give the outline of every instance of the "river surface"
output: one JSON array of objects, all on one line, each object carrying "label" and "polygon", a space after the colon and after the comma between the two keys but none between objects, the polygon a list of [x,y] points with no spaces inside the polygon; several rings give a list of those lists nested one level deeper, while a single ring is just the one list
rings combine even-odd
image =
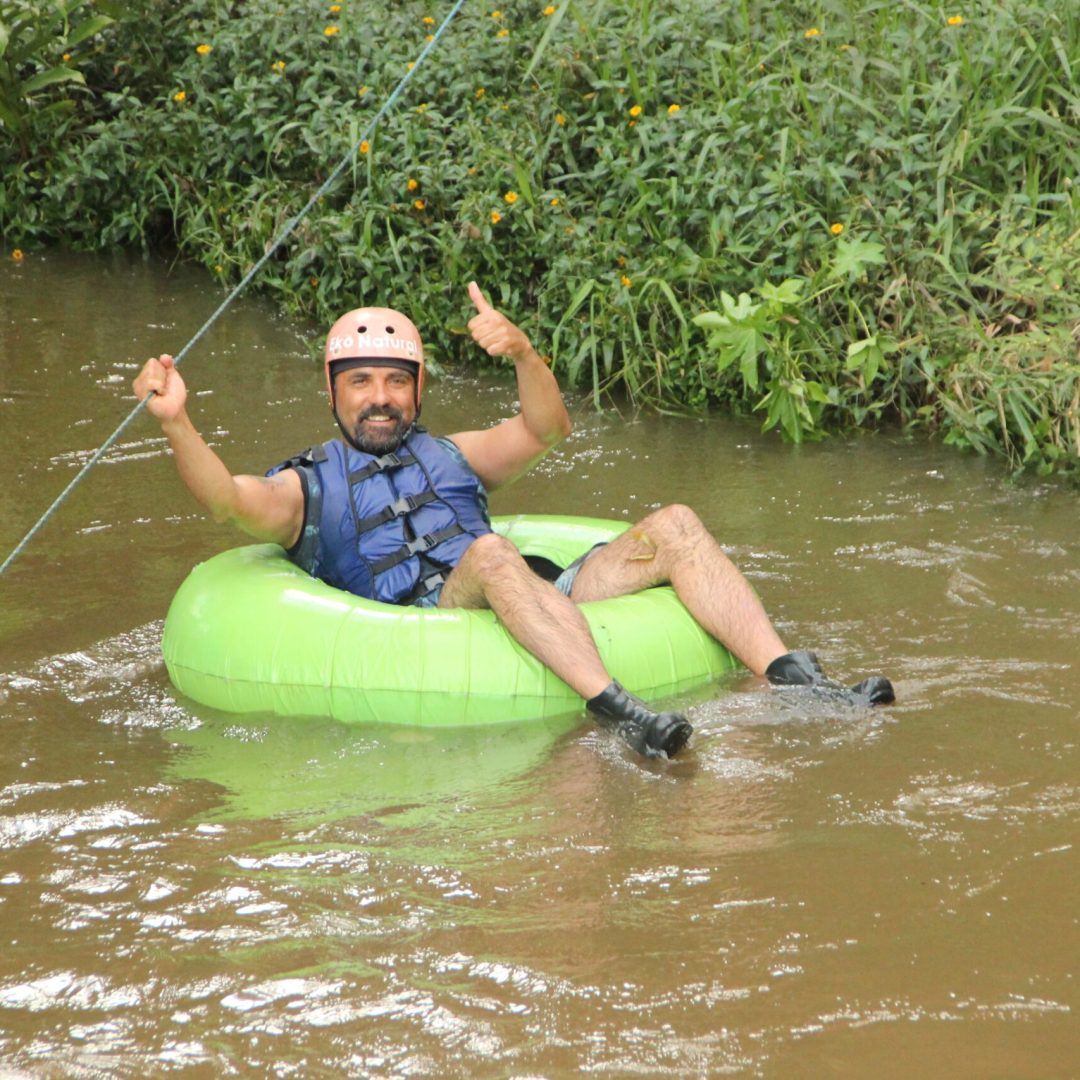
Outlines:
[{"label": "river surface", "polygon": [[[493,498],[495,513],[550,512],[633,519],[668,501],[691,503],[754,583],[790,647],[816,648],[830,671],[850,681],[881,670],[896,682],[897,705],[873,712],[773,694],[744,673],[683,698],[696,730],[690,751],[671,763],[643,763],[581,716],[562,723],[444,733],[217,714],[173,693],[158,650],[169,598],[193,564],[244,539],[203,517],[181,487],[156,424],[142,415],[0,581],[0,1072],[3,1076],[698,1077],[1074,1077],[1080,1075],[1078,867],[1080,804],[1080,496],[1051,483],[1008,484],[998,463],[886,434],[793,449],[742,421],[603,415],[572,399],[575,433],[531,475]],[[0,265],[0,428],[7,457],[0,493],[0,555],[4,558],[131,406],[130,380],[147,355],[180,349],[222,298],[201,272],[133,259],[88,259],[54,252]],[[334,432],[305,334],[255,298],[234,305],[184,362],[194,418],[235,471],[257,471]],[[513,411],[511,383],[450,370],[429,381],[424,420],[438,433],[483,426]]]}]

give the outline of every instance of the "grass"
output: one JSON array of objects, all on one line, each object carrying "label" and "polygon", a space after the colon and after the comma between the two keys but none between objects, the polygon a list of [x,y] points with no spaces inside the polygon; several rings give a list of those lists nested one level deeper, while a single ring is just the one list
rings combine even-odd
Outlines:
[{"label": "grass", "polygon": [[[339,311],[368,299],[401,305],[424,327],[438,363],[472,362],[463,335],[466,281],[478,278],[551,356],[560,377],[604,396],[623,389],[638,402],[675,410],[720,407],[753,413],[794,441],[887,421],[917,427],[1039,473],[1079,473],[1076,307],[1080,103],[1072,58],[1080,56],[1080,10],[1047,1],[957,6],[825,0],[812,8],[774,0],[721,6],[698,0],[673,8],[648,0],[563,0],[551,5],[468,6],[342,181],[290,239],[259,281],[287,309],[329,324]],[[86,82],[57,79],[17,104],[20,137],[0,145],[0,225],[9,248],[62,242],[80,248],[173,245],[225,283],[237,281],[363,131],[449,5],[420,2],[330,5],[139,0],[129,5],[79,4],[78,17],[103,21],[70,48],[71,27],[17,62],[0,57],[9,99],[37,73],[68,67]]]}]

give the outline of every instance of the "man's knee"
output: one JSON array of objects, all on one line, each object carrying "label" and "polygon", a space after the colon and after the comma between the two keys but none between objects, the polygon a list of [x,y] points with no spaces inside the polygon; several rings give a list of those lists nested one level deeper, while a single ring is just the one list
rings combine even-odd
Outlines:
[{"label": "man's knee", "polygon": [[658,539],[674,542],[695,537],[704,531],[704,526],[695,511],[687,505],[675,503],[664,506],[643,523],[646,527],[655,527],[659,534]]},{"label": "man's knee", "polygon": [[506,572],[508,567],[518,564],[527,568],[518,550],[510,541],[494,533],[489,533],[477,538],[469,547],[462,561],[468,561],[469,572],[483,581],[492,575]]}]

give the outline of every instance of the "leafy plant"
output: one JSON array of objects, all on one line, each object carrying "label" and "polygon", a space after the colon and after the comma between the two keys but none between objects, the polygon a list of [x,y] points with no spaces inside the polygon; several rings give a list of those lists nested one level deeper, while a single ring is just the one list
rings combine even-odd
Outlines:
[{"label": "leafy plant", "polygon": [[[1080,48],[1080,9],[1043,0],[1020,0],[949,18],[936,5],[830,2],[809,26],[786,0],[722,6],[691,0],[674,10],[649,0],[563,0],[498,9],[467,6],[341,178],[260,275],[258,283],[287,309],[327,325],[342,310],[369,299],[404,305],[424,328],[433,357],[446,365],[480,360],[467,342],[464,282],[476,277],[525,327],[565,381],[587,388],[600,408],[615,394],[671,411],[724,407],[763,414],[765,426],[797,440],[864,425],[898,421],[1036,469],[1079,472],[1070,391],[1078,314],[1069,285],[1078,279],[1080,143],[1074,71]],[[227,285],[240,279],[364,132],[442,17],[428,0],[317,7],[266,0],[137,0],[124,4],[0,0],[6,34],[4,96],[20,134],[0,147],[0,231],[13,247],[61,241],[75,247],[170,246]],[[62,61],[72,34],[101,15],[117,20]],[[65,64],[85,77],[41,86],[26,96],[25,82]]]},{"label": "leafy plant", "polygon": [[[0,122],[19,143],[25,155],[29,147],[28,127],[35,108],[44,115],[70,111],[74,103],[70,97],[54,96],[46,102],[46,91],[61,84],[85,85],[85,78],[77,68],[71,66],[72,52],[114,22],[108,14],[90,14],[83,10],[92,6],[90,0],[56,0],[50,4],[28,0],[0,0]],[[83,16],[78,22],[71,21],[77,13]]]},{"label": "leafy plant", "polygon": [[858,278],[867,267],[883,263],[882,246],[877,242],[840,237],[832,259],[816,278],[824,283],[807,297],[804,293],[813,283],[803,278],[787,278],[777,285],[766,283],[753,290],[763,298],[755,303],[745,291],[736,299],[724,290],[721,295],[722,310],[695,315],[693,322],[708,333],[708,346],[715,354],[715,372],[721,376],[730,369],[737,370],[742,385],[741,396],[755,402],[753,408],[765,411],[764,431],[779,426],[793,442],[821,435],[821,421],[829,407],[840,407],[852,375],[858,378],[857,392],[864,393],[874,384],[887,355],[896,351],[897,345],[888,335],[873,333],[847,344],[845,362],[839,364],[822,321],[828,296]]}]

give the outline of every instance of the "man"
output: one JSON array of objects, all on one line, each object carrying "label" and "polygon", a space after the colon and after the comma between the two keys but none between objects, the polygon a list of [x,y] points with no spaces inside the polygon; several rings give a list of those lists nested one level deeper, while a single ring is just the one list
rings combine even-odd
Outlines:
[{"label": "man", "polygon": [[676,504],[660,509],[608,544],[592,549],[551,583],[533,572],[513,544],[490,531],[486,494],[524,473],[571,430],[557,382],[522,331],[489,304],[474,281],[468,291],[477,313],[468,324],[473,340],[491,355],[508,357],[515,364],[521,412],[493,427],[435,439],[418,425],[424,379],[423,345],[417,327],[400,312],[379,308],[360,308],[338,319],[327,337],[324,364],[330,407],[343,435],[275,468],[265,477],[233,475],[201,438],[185,412],[186,390],[170,356],[148,360],[133,387],[167,435],[181,477],[196,499],[220,521],[231,521],[257,539],[279,543],[300,566],[334,586],[378,600],[424,606],[490,608],[514,638],[584,698],[590,713],[616,728],[631,746],[647,756],[671,756],[684,746],[693,729],[680,713],[657,713],[616,683],[605,669],[578,604],[670,583],[696,620],[755,673],[776,684],[826,687],[872,705],[895,700],[888,679],[872,678],[846,692],[825,679],[813,653],[787,651],[750,586],[690,509]]}]

